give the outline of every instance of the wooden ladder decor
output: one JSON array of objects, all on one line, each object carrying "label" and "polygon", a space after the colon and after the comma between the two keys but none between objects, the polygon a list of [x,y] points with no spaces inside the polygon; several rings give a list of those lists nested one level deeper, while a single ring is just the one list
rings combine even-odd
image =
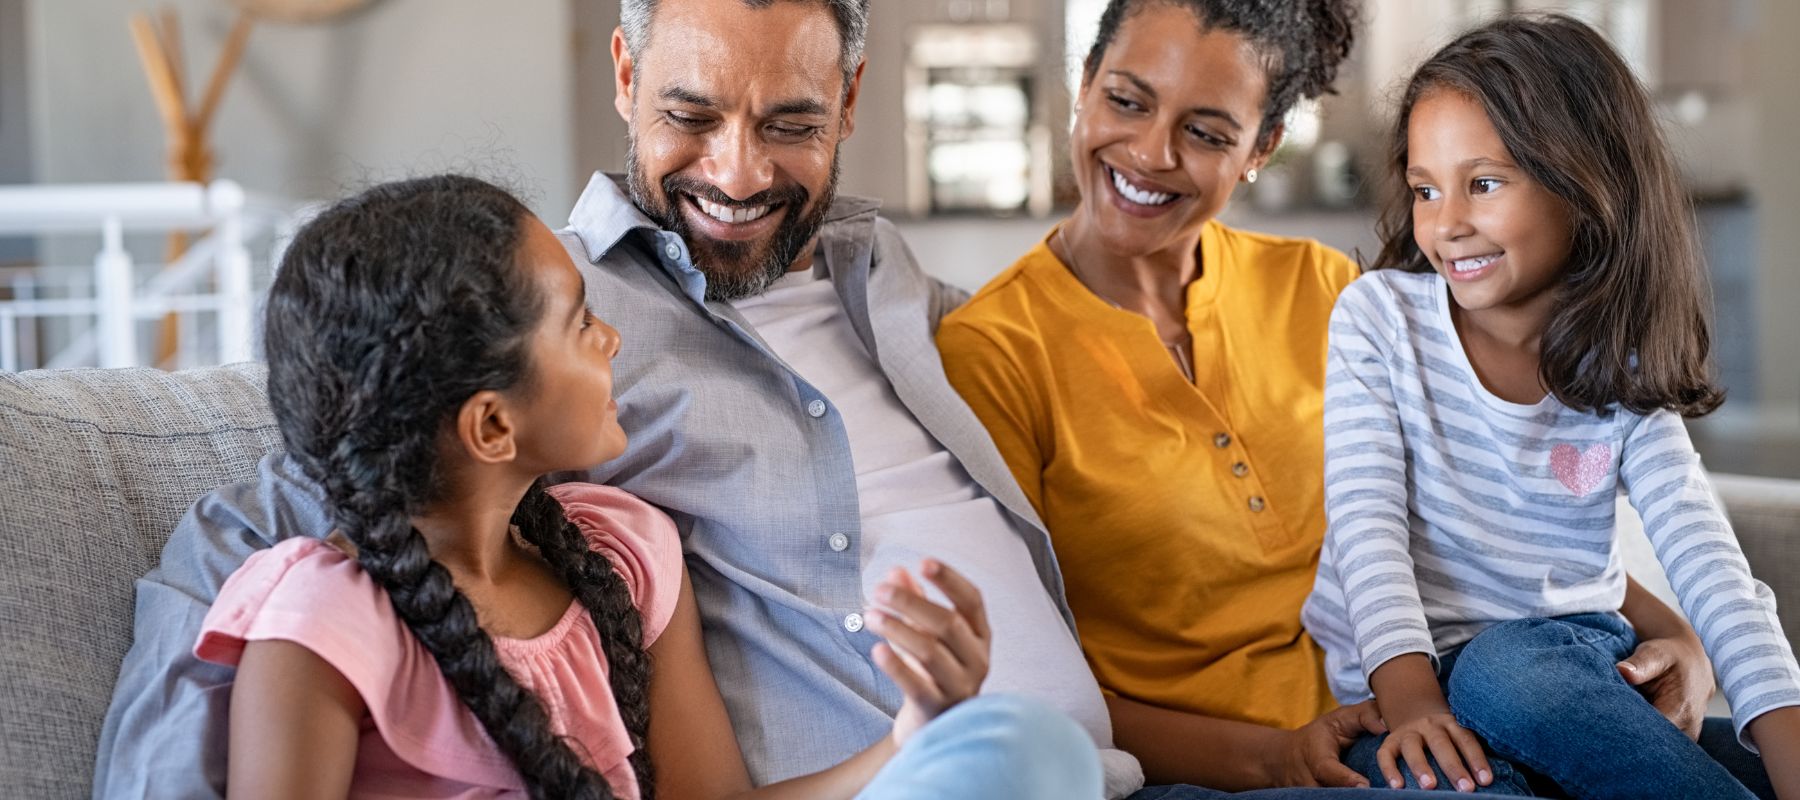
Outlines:
[{"label": "wooden ladder decor", "polygon": [[[208,183],[213,176],[214,160],[207,133],[230,78],[240,61],[252,26],[251,12],[240,10],[208,80],[197,108],[190,107],[186,99],[185,69],[177,16],[173,10],[164,8],[155,23],[147,14],[135,14],[130,23],[132,36],[168,138],[167,173],[172,181]],[[172,360],[180,346],[174,313],[162,319],[155,362],[163,366]],[[165,263],[174,263],[186,251],[189,242],[187,231],[170,232]]]}]

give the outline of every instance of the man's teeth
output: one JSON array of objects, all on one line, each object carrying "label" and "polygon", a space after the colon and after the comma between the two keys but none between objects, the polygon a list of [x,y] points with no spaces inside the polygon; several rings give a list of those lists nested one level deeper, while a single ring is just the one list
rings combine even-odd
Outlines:
[{"label": "man's teeth", "polygon": [[1128,182],[1122,174],[1109,168],[1108,171],[1111,175],[1116,189],[1125,197],[1135,203],[1142,205],[1155,206],[1165,204],[1173,200],[1177,195],[1169,193],[1152,192],[1141,189]]},{"label": "man's teeth", "polygon": [[1464,272],[1476,270],[1492,264],[1500,258],[1500,254],[1491,254],[1471,258],[1452,260],[1451,265],[1452,270],[1456,272]]},{"label": "man's teeth", "polygon": [[721,205],[699,197],[694,197],[695,202],[701,210],[709,216],[721,222],[732,224],[741,224],[753,221],[765,215],[772,209],[772,205],[765,205],[746,207],[735,207]]}]

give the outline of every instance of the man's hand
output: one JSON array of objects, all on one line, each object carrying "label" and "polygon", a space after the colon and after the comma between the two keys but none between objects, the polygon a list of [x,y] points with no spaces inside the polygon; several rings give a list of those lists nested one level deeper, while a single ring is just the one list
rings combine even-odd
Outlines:
[{"label": "man's hand", "polygon": [[1615,665],[1623,678],[1648,699],[1654,707],[1693,740],[1698,740],[1708,704],[1715,689],[1713,668],[1697,638],[1682,638],[1656,638],[1642,641],[1629,658]]},{"label": "man's hand", "polygon": [[1378,735],[1387,731],[1373,700],[1330,710],[1303,727],[1287,733],[1284,746],[1270,753],[1275,760],[1270,771],[1282,787],[1325,787],[1368,788],[1370,781],[1342,763],[1343,751],[1364,734]]},{"label": "man's hand", "polygon": [[902,690],[906,698],[895,721],[892,735],[896,745],[900,745],[925,724],[958,703],[977,694],[988,672],[991,637],[980,592],[961,575],[935,559],[924,559],[920,572],[951,601],[953,608],[946,608],[929,600],[905,570],[895,568],[873,591],[877,605],[864,616],[870,629],[888,639],[874,648],[874,661]]}]

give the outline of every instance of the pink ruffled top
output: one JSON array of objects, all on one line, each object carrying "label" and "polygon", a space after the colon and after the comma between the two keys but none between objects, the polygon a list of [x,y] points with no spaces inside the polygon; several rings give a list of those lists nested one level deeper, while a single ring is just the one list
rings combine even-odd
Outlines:
[{"label": "pink ruffled top", "polygon": [[[254,555],[229,578],[205,620],[194,655],[207,661],[236,666],[248,641],[285,640],[307,647],[343,674],[367,705],[350,796],[360,798],[479,798],[524,796],[521,778],[443,676],[431,655],[396,615],[386,594],[348,555],[319,540],[298,536]],[[638,798],[640,789],[627,759],[633,750],[610,687],[604,650],[593,620],[577,600],[548,632],[530,639],[494,638],[500,659],[512,675],[542,700],[557,732],[566,736],[623,798]],[[624,579],[643,618],[644,643],[647,648],[671,619],[679,596],[683,566],[680,541],[672,521],[654,507],[619,489],[588,484],[565,484],[550,489],[595,550],[607,555]]]}]

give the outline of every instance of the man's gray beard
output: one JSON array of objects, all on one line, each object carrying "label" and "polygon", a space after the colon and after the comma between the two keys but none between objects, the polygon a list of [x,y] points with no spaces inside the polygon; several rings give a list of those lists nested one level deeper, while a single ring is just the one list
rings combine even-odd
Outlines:
[{"label": "man's gray beard", "polygon": [[761,294],[790,269],[807,247],[812,246],[835,195],[839,174],[839,152],[834,149],[829,179],[820,197],[809,204],[805,202],[805,190],[795,187],[800,193],[799,202],[789,201],[781,211],[784,217],[759,260],[755,260],[754,243],[718,240],[699,236],[676,207],[683,190],[669,188],[674,177],[664,179],[662,196],[667,200],[667,205],[660,205],[654,200],[638,159],[635,136],[628,140],[627,167],[627,188],[633,203],[662,228],[675,233],[686,242],[695,267],[706,277],[705,298],[710,301],[732,301]]}]

